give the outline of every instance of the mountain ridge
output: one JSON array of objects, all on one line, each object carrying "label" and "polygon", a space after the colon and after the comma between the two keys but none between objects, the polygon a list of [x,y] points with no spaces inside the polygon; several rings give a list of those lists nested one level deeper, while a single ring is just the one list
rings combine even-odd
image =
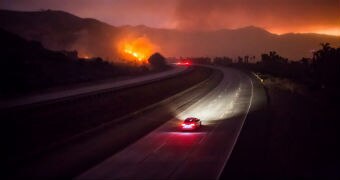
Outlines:
[{"label": "mountain ridge", "polygon": [[92,56],[100,56],[107,59],[118,59],[118,55],[114,44],[123,36],[132,34],[137,37],[145,36],[161,48],[160,52],[165,55],[175,57],[184,56],[225,56],[234,57],[248,55],[260,57],[261,53],[265,53],[269,51],[276,51],[281,55],[290,59],[297,60],[303,57],[311,57],[312,50],[319,48],[319,43],[328,42],[335,46],[340,46],[340,37],[320,34],[302,33],[290,33],[279,35],[271,33],[261,28],[253,26],[249,26],[237,29],[222,29],[214,31],[200,31],[190,32],[174,29],[152,28],[144,25],[132,26],[113,26],[92,18],[82,18],[67,12],[50,10],[28,12],[5,10],[0,10],[0,27],[8,31],[18,34],[27,39],[40,41],[45,47],[55,50],[72,50],[76,49],[80,54],[88,54]]}]

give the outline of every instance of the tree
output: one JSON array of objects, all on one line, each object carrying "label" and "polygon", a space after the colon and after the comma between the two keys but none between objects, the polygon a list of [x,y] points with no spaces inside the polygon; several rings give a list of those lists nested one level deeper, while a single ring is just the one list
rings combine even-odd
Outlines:
[{"label": "tree", "polygon": [[335,48],[331,47],[329,43],[321,43],[321,49],[315,52],[314,51],[313,58],[313,63],[312,63],[314,74],[319,83],[324,84],[322,85],[337,87],[340,82],[338,77],[340,76],[340,48]]},{"label": "tree", "polygon": [[262,63],[271,65],[276,64],[286,64],[288,63],[288,59],[284,58],[279,55],[274,51],[270,51],[269,54],[263,54],[261,55],[261,59]]},{"label": "tree", "polygon": [[245,56],[244,57],[244,61],[245,63],[249,63],[249,56],[247,55]]},{"label": "tree", "polygon": [[151,66],[158,69],[162,69],[166,67],[167,67],[166,59],[159,53],[157,53],[159,52],[155,53],[149,57],[148,61]]},{"label": "tree", "polygon": [[243,58],[239,56],[238,57],[238,63],[241,64],[243,63]]}]

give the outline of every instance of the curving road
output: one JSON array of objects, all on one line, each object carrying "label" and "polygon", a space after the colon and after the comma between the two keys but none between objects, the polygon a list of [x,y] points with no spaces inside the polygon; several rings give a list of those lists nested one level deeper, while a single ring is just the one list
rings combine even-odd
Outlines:
[{"label": "curving road", "polygon": [[[256,107],[261,100],[260,96],[264,96],[261,88],[254,88],[255,81],[247,75],[237,70],[229,68],[222,68],[212,67],[218,69],[223,72],[223,78],[219,85],[195,103],[183,110],[169,106],[169,110],[173,112],[174,118],[169,121],[131,145],[119,152],[114,154],[103,162],[85,172],[75,179],[218,179],[232,151],[249,111]],[[196,131],[192,132],[184,132],[178,129],[179,125],[183,119],[190,116],[199,117],[202,121],[203,127]],[[255,95],[260,100],[256,100]],[[148,118],[153,118],[150,114]]]}]

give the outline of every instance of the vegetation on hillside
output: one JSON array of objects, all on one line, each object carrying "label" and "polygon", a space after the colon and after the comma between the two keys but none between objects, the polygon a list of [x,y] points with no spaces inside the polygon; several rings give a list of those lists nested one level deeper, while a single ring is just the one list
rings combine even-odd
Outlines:
[{"label": "vegetation on hillside", "polygon": [[120,76],[127,76],[143,74],[150,72],[150,68],[143,66],[136,67],[125,64],[110,63],[98,57],[86,59],[78,57],[77,51],[53,51],[46,49],[38,41],[28,41],[16,35],[0,29],[0,46],[2,54],[1,55],[2,57],[0,61],[0,80],[1,84],[0,93],[0,97],[2,98],[35,91],[40,91],[48,88],[60,86],[65,86],[77,83],[105,79],[111,79]]},{"label": "vegetation on hillside", "polygon": [[239,57],[235,60],[228,57],[216,57],[213,59],[206,57],[190,58],[193,62],[200,63],[214,64],[244,68],[258,73],[271,75],[275,77],[288,79],[307,86],[309,89],[314,90],[323,89],[328,91],[337,92],[340,88],[340,48],[331,47],[329,43],[320,43],[321,48],[312,53],[312,58],[303,58],[298,61],[292,61],[287,58],[280,56],[276,51],[271,51],[268,53],[263,53],[260,60],[255,63],[249,63],[255,60],[255,57],[251,57],[247,56],[243,57]]}]

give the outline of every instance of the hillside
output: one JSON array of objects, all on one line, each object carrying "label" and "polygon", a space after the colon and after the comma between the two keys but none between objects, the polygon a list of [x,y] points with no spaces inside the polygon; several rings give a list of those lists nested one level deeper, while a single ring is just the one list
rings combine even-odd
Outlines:
[{"label": "hillside", "polygon": [[0,80],[1,84],[0,93],[0,98],[5,98],[35,91],[42,91],[46,89],[54,87],[71,85],[77,83],[98,80],[108,78],[113,78],[117,76],[145,73],[146,69],[135,67],[128,67],[114,64],[110,64],[101,60],[100,58],[86,59],[78,59],[77,52],[57,51],[53,51],[46,49],[37,41],[29,41],[9,32],[5,31],[0,28],[0,47],[1,51],[0,70]]},{"label": "hillside", "polygon": [[50,11],[50,10],[39,12],[21,12],[2,10],[0,12],[0,27],[6,30],[19,35],[29,40],[35,40],[40,42],[49,49],[56,50],[77,50],[81,56],[100,56],[104,58],[111,55],[112,47],[111,41],[114,41],[114,34],[116,34],[115,28],[93,19],[83,19],[62,11]]},{"label": "hillside", "polygon": [[137,37],[144,36],[148,38],[154,43],[161,48],[161,53],[167,56],[226,56],[233,57],[247,55],[259,57],[261,53],[267,52],[272,50],[277,51],[280,55],[295,60],[301,59],[301,57],[310,57],[313,50],[318,48],[321,42],[328,42],[335,47],[340,46],[340,37],[334,36],[314,34],[292,34],[276,35],[259,28],[253,26],[232,30],[224,29],[216,31],[207,31],[189,32],[166,29],[159,29],[142,26],[129,26],[115,27],[93,19],[80,18],[66,12],[49,10],[36,12],[20,12],[14,11],[0,10],[0,27],[29,39],[41,41],[43,45],[49,48],[57,50],[65,49],[70,50],[76,49],[81,55],[100,56],[106,59],[117,59],[116,43],[120,37],[129,36]]}]

